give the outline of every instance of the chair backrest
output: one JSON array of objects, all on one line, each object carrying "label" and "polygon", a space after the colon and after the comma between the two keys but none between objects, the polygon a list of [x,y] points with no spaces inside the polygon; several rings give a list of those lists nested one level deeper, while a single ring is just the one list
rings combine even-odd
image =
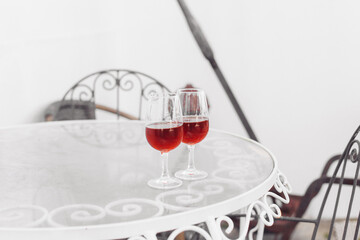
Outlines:
[{"label": "chair backrest", "polygon": [[[347,210],[345,219],[343,219],[343,224],[341,228],[343,228],[343,232],[337,235],[342,235],[341,239],[352,239],[356,240],[359,233],[360,217],[360,201],[358,200],[354,202],[355,194],[359,192],[360,181],[359,177],[360,159],[360,143],[358,135],[360,131],[360,125],[354,133],[341,156],[331,177],[323,176],[319,179],[328,184],[317,218],[315,222],[315,227],[313,232],[312,239],[315,239],[318,231],[320,222],[322,218],[325,207],[329,205],[329,196],[331,191],[335,190],[336,198],[333,208],[332,217],[328,234],[328,240],[333,236],[335,220],[337,219],[340,199],[347,201]],[[348,229],[351,215],[356,211],[357,219],[353,236],[349,236]],[[345,184],[347,185],[351,185],[351,191],[350,196],[346,195],[346,192],[342,191]],[[346,170],[350,170],[349,169],[353,171],[354,177],[349,178],[345,176]],[[339,187],[336,189],[334,188],[335,184]],[[358,209],[354,209],[355,206]]]},{"label": "chair backrest", "polygon": [[[79,102],[81,102],[85,105],[90,105],[95,104],[96,108],[102,110],[116,114],[117,118],[124,116],[131,119],[142,119],[144,110],[144,101],[147,101],[151,93],[163,94],[166,92],[170,92],[170,90],[160,82],[154,78],[146,74],[137,71],[117,69],[112,69],[110,70],[99,71],[86,76],[80,80],[67,91],[62,100],[62,103],[67,103],[64,105],[72,105],[69,103],[74,103],[68,113],[76,113],[75,107],[76,108]],[[123,108],[127,108],[124,113]]]},{"label": "chair backrest", "polygon": [[[354,232],[359,230],[360,204],[360,194],[359,190],[360,186],[359,171],[359,141],[357,141],[360,125],[351,138],[342,155],[336,155],[328,160],[319,178],[312,181],[303,196],[297,195],[291,195],[289,204],[282,205],[281,209],[283,216],[273,226],[266,228],[269,233],[281,234],[281,239],[287,240],[291,238],[292,233],[299,222],[311,223],[315,224],[313,235],[311,239],[315,239],[318,233],[320,223],[323,219],[326,222],[319,232],[324,234],[326,230],[326,225],[330,226],[327,233],[328,239],[334,236],[334,239],[342,239],[341,235],[345,235],[343,239],[353,239],[360,240],[353,236],[359,234]],[[322,188],[327,185],[325,196],[323,195],[322,203],[316,219],[308,219],[303,217],[313,200],[324,189]],[[357,213],[357,222],[349,217],[354,217],[354,213]],[[332,216],[331,223],[328,224],[329,215],[332,211]],[[344,208],[348,208],[347,212],[344,211]],[[328,207],[333,207],[334,209],[328,209]],[[345,207],[344,202],[348,201]],[[330,170],[335,171],[330,174]],[[346,185],[346,189],[344,191],[344,185]],[[277,191],[273,187],[272,191]],[[349,195],[349,190],[353,192]],[[327,216],[323,216],[324,211]],[[338,186],[337,190],[334,186]],[[335,206],[331,206],[333,203]],[[348,230],[350,224],[350,229]]]}]

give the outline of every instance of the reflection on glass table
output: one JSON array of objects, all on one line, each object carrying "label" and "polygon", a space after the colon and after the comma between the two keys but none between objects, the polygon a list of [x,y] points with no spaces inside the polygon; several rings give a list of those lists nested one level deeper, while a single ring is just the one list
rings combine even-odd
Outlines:
[{"label": "reflection on glass table", "polygon": [[[125,122],[115,121],[70,121],[65,122],[34,124],[0,129],[0,196],[0,239],[22,239],[29,236],[39,239],[48,239],[50,233],[57,239],[110,239],[140,236],[151,239],[159,232],[174,229],[173,238],[180,230],[189,229],[200,232],[204,237],[207,233],[212,239],[217,234],[223,234],[220,230],[220,221],[230,221],[224,216],[247,206],[268,210],[262,198],[275,183],[286,195],[290,189],[285,177],[278,171],[277,163],[272,154],[262,146],[248,139],[211,129],[206,139],[198,145],[195,154],[198,167],[210,174],[206,179],[194,181],[184,181],[182,186],[173,190],[161,190],[150,188],[147,184],[148,180],[159,176],[160,166],[158,159],[158,152],[151,148],[146,141],[144,132],[145,126],[144,122],[130,121]],[[168,169],[173,173],[187,166],[187,150],[185,144],[172,151]],[[206,221],[210,232],[206,233],[192,225]]]}]

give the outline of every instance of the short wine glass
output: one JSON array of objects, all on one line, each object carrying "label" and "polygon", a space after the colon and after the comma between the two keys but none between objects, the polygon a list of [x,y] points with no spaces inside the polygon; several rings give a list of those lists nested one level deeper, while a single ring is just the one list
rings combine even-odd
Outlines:
[{"label": "short wine glass", "polygon": [[184,89],[180,89],[177,93],[179,97],[181,104],[183,116],[183,138],[182,142],[187,144],[189,152],[188,161],[188,166],[186,170],[181,170],[176,172],[175,175],[178,178],[185,180],[196,180],[206,178],[208,174],[204,171],[198,170],[195,167],[194,152],[195,144],[199,143],[205,138],[207,134],[209,129],[208,106],[205,94],[203,90],[199,89],[189,88]]},{"label": "short wine glass", "polygon": [[183,122],[180,102],[178,96],[174,93],[167,93],[162,96],[156,95],[152,95],[149,100],[146,115],[146,137],[149,144],[155,149],[161,152],[162,166],[162,172],[160,178],[156,179],[152,179],[148,181],[148,186],[158,189],[170,189],[178,187],[182,185],[182,181],[170,176],[168,168],[168,152],[180,145],[183,135]]}]

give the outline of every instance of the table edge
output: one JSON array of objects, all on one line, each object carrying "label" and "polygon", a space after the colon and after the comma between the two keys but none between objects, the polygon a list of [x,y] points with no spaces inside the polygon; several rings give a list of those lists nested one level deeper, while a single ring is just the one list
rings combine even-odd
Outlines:
[{"label": "table edge", "polygon": [[[231,198],[224,201],[207,206],[170,215],[162,216],[122,223],[113,223],[101,225],[78,226],[49,228],[0,228],[0,236],[9,237],[16,237],[19,233],[21,238],[27,233],[36,234],[38,239],[48,239],[50,233],[58,234],[55,239],[67,238],[70,239],[78,233],[81,234],[81,238],[88,239],[97,239],[100,231],[102,231],[101,238],[120,238],[143,234],[147,232],[153,232],[156,228],[156,232],[160,232],[187,226],[205,221],[209,218],[215,218],[229,214],[242,208],[247,206],[261,197],[273,186],[276,180],[278,171],[278,163],[275,157],[271,151],[261,144],[253,140],[243,136],[226,131],[210,128],[210,130],[231,135],[242,139],[252,143],[264,149],[272,158],[274,166],[269,176],[260,184],[254,188],[244,193]],[[88,122],[104,123],[129,122],[130,120],[72,120],[70,121],[65,121],[45,122],[24,124],[0,127],[0,131],[8,129],[19,128],[37,125],[61,125],[75,123]],[[178,218],[187,218],[183,223],[179,224]],[[246,200],[241,199],[244,194],[249,195]],[[135,122],[144,123],[144,121],[136,120],[131,120],[131,122]],[[138,229],[139,224],[143,226],[141,232]],[[80,236],[76,236],[77,240]],[[213,214],[208,214],[210,212]]]}]

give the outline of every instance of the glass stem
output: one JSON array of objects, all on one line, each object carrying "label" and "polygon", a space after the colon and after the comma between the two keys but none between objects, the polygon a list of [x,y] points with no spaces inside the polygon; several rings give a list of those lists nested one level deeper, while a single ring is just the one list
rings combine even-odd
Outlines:
[{"label": "glass stem", "polygon": [[168,153],[166,153],[162,152],[161,155],[162,165],[162,169],[161,178],[169,178],[168,162]]},{"label": "glass stem", "polygon": [[194,157],[194,153],[195,145],[188,145],[189,154],[188,155],[188,170],[196,170],[195,166]]}]

